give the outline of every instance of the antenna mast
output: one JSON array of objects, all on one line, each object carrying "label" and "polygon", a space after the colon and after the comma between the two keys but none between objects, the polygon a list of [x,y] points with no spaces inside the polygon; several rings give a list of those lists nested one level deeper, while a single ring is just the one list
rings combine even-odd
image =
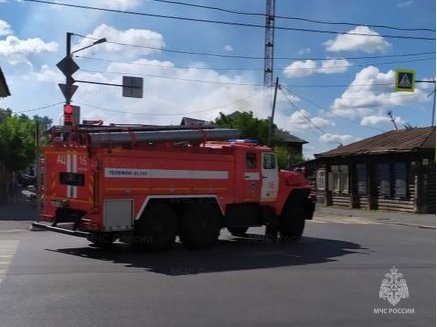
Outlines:
[{"label": "antenna mast", "polygon": [[269,88],[273,86],[273,71],[274,49],[274,32],[275,10],[275,0],[266,0],[266,8],[265,39],[265,46],[264,69],[264,87]]}]

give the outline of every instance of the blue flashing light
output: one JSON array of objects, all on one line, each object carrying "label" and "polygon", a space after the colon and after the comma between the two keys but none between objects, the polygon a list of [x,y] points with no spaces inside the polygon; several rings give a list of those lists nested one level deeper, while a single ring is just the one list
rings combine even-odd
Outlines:
[{"label": "blue flashing light", "polygon": [[230,139],[228,140],[230,143],[239,144],[243,144],[258,145],[258,140],[254,139]]}]

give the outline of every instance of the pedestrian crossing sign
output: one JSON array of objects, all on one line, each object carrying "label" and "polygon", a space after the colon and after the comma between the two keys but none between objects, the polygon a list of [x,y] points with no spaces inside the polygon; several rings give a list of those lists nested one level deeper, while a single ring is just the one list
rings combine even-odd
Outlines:
[{"label": "pedestrian crossing sign", "polygon": [[407,69],[399,69],[394,73],[396,73],[395,78],[395,91],[402,92],[414,92],[415,88],[416,71],[415,70]]}]

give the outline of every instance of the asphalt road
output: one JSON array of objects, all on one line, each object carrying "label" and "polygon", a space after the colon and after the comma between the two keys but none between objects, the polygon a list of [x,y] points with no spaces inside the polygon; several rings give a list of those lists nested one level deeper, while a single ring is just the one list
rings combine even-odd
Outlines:
[{"label": "asphalt road", "polygon": [[[152,254],[132,252],[126,245],[117,244],[110,250],[92,248],[86,240],[49,232],[32,232],[15,228],[0,230],[0,327],[103,326],[339,326],[434,326],[436,317],[435,230],[415,227],[354,222],[340,223],[325,221],[307,223],[305,238],[298,244],[270,244],[262,238],[263,228],[253,228],[249,238],[235,238],[223,231],[218,245],[211,250],[191,251],[185,249],[179,244],[170,252]],[[409,295],[394,306],[379,297],[381,282],[392,267],[396,267],[407,283]]]}]

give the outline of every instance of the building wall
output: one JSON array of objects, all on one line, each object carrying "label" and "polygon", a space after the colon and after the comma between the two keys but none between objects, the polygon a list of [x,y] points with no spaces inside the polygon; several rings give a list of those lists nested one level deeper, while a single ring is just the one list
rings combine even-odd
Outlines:
[{"label": "building wall", "polygon": [[350,158],[332,158],[320,161],[314,178],[316,183],[318,201],[328,206],[332,205],[349,208],[374,209],[423,213],[435,212],[435,164],[432,154],[392,154],[384,156],[373,156]]}]

